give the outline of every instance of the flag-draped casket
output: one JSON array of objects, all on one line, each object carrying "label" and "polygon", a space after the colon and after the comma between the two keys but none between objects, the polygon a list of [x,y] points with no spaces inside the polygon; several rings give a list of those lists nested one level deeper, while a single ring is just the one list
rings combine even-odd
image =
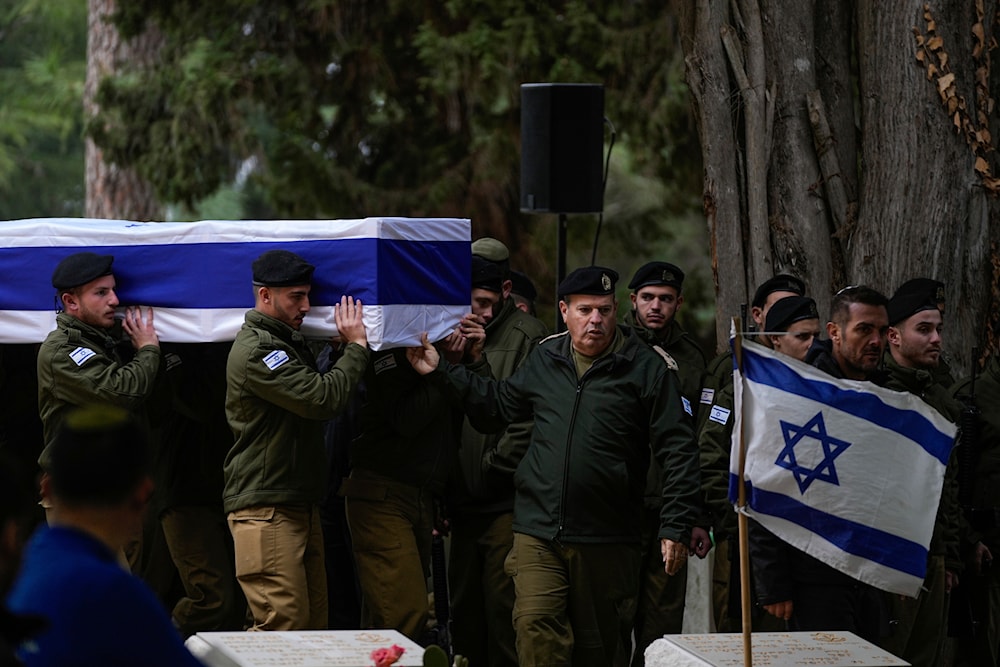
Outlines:
[{"label": "flag-draped casket", "polygon": [[55,326],[56,298],[50,282],[53,269],[65,257],[80,250],[115,255],[113,268],[120,304],[152,306],[160,339],[172,342],[205,342],[233,340],[253,302],[251,263],[264,251],[277,248],[293,251],[316,266],[310,299],[312,307],[301,328],[305,336],[324,340],[336,334],[332,306],[345,294],[362,300],[370,346],[375,349],[419,344],[420,333],[426,331],[434,341],[448,334],[470,307],[470,222],[465,219],[368,218],[359,220],[205,221],[186,223],[148,223],[84,219],[37,219],[1,222],[0,247],[0,343],[28,343],[41,341]]}]

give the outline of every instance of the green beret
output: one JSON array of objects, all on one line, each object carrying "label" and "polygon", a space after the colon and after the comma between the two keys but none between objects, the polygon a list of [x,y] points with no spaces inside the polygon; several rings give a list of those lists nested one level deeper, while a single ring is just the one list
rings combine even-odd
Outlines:
[{"label": "green beret", "polygon": [[510,256],[509,251],[505,244],[496,239],[488,237],[484,237],[473,242],[471,246],[472,254],[493,262],[503,262],[508,261]]},{"label": "green beret", "polygon": [[473,255],[472,259],[471,282],[472,289],[485,289],[492,292],[499,293],[503,292],[503,282],[505,278],[502,270],[500,266],[477,255]]},{"label": "green beret", "polygon": [[685,273],[677,266],[666,262],[652,261],[639,268],[628,285],[629,289],[635,291],[649,285],[657,285],[672,286],[681,291]]},{"label": "green beret", "polygon": [[561,299],[573,294],[592,295],[613,295],[615,291],[615,286],[619,278],[618,273],[611,269],[598,266],[588,266],[574,270],[558,285],[558,293]]},{"label": "green beret", "polygon": [[252,263],[253,285],[274,287],[295,286],[310,284],[315,267],[307,262],[299,256],[289,251],[277,249],[264,252]]},{"label": "green beret", "polygon": [[898,288],[890,300],[887,307],[889,324],[893,326],[913,315],[921,311],[938,309],[938,304],[944,303],[944,284],[939,281],[923,278],[917,278],[906,282]]},{"label": "green beret", "polygon": [[751,305],[754,307],[763,308],[768,297],[771,293],[782,291],[791,292],[800,296],[805,295],[805,286],[802,280],[795,276],[788,274],[778,274],[760,285],[755,292]]},{"label": "green beret", "polygon": [[794,323],[802,320],[819,318],[818,311],[815,301],[811,298],[802,296],[792,296],[783,298],[775,302],[768,311],[765,320],[765,330],[769,332],[785,331]]},{"label": "green beret", "polygon": [[512,293],[520,296],[530,301],[534,301],[537,297],[537,290],[528,276],[521,271],[511,270],[510,278],[512,282]]},{"label": "green beret", "polygon": [[99,277],[110,275],[112,271],[113,255],[99,255],[92,252],[80,252],[66,257],[58,264],[53,273],[51,280],[52,286],[58,290],[65,290],[84,285]]}]

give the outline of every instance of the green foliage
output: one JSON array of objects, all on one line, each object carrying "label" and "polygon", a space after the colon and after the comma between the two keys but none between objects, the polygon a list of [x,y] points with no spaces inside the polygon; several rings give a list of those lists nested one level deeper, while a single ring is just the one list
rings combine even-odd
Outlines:
[{"label": "green foliage", "polygon": [[82,94],[85,75],[87,4],[72,0],[23,0],[0,4],[0,219],[44,216],[81,215],[83,208],[83,183]]},{"label": "green foliage", "polygon": [[[618,132],[599,260],[623,269],[654,252],[693,267],[705,253],[703,223],[693,214],[701,204],[697,136],[688,111],[682,57],[665,3],[504,0],[449,0],[439,3],[350,0],[179,0],[132,0],[120,4],[116,25],[127,36],[152,28],[164,34],[164,48],[153,71],[127,72],[102,84],[98,100],[103,112],[88,129],[115,161],[133,166],[154,185],[161,200],[180,202],[189,210],[232,179],[240,165],[252,157],[257,165],[247,184],[258,211],[278,217],[357,217],[370,215],[457,216],[472,218],[475,236],[490,234],[510,242],[517,263],[535,276],[546,301],[553,274],[554,222],[519,213],[520,84],[530,82],[603,82],[607,111]],[[595,220],[586,216],[573,224],[571,267],[589,261]]]}]

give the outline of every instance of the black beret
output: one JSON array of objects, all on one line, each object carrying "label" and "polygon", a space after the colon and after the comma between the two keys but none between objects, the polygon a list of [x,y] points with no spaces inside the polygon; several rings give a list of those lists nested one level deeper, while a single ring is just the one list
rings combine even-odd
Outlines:
[{"label": "black beret", "polygon": [[674,286],[680,293],[685,273],[677,266],[666,262],[654,261],[646,264],[639,268],[628,285],[628,289],[637,290],[645,286],[654,285]]},{"label": "black beret", "polygon": [[537,290],[528,276],[520,271],[511,270],[510,277],[512,284],[512,293],[521,296],[530,301],[534,301],[537,297]]},{"label": "black beret", "polygon": [[498,293],[503,291],[504,274],[502,268],[497,264],[478,255],[472,255],[471,280],[471,286],[474,290],[478,288]]},{"label": "black beret", "polygon": [[598,295],[605,295],[614,294],[617,281],[619,277],[618,273],[611,269],[598,266],[587,266],[575,270],[565,277],[558,287],[558,293],[561,299],[573,294]]},{"label": "black beret", "polygon": [[52,286],[59,290],[69,289],[86,284],[99,277],[110,275],[112,271],[113,255],[99,255],[92,252],[79,252],[64,258],[56,267],[51,277]]},{"label": "black beret", "polygon": [[819,318],[818,311],[815,301],[811,298],[802,296],[792,296],[783,298],[775,302],[768,311],[765,320],[765,332],[785,331],[794,323],[802,320]]},{"label": "black beret", "polygon": [[913,315],[921,311],[937,309],[939,303],[944,303],[944,283],[931,279],[919,278],[908,281],[899,287],[889,301],[887,309],[888,313],[889,324],[893,326]]},{"label": "black beret", "polygon": [[800,296],[805,295],[805,286],[802,280],[795,276],[788,274],[778,274],[760,285],[754,295],[750,306],[763,308],[768,296],[772,293],[780,291],[784,291],[791,292]]},{"label": "black beret", "polygon": [[264,252],[252,263],[253,281],[255,285],[276,287],[306,285],[310,284],[315,267],[294,253],[279,249]]}]

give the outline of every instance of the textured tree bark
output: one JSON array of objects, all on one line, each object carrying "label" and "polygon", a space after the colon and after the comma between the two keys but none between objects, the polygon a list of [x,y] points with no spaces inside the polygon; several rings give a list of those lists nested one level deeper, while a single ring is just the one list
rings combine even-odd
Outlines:
[{"label": "textured tree bark", "polygon": [[[92,218],[117,219],[147,221],[160,219],[162,214],[151,187],[132,168],[123,168],[103,160],[103,151],[88,137],[86,141],[86,191],[85,216]],[[101,79],[117,70],[119,62],[140,63],[154,62],[162,40],[155,30],[149,30],[141,36],[128,42],[123,41],[109,19],[115,8],[115,0],[88,0],[88,47],[87,70],[84,94],[84,110],[86,117],[91,118],[97,113],[96,94]]]},{"label": "textured tree bark", "polygon": [[833,290],[830,244],[831,227],[816,154],[813,148],[813,135],[806,104],[806,95],[816,87],[815,64],[816,45],[813,38],[814,2],[805,0],[791,4],[772,0],[763,0],[762,8],[768,77],[777,84],[773,138],[767,180],[769,223],[776,268],[806,277],[809,290],[816,300],[822,313],[826,311],[830,294]]},{"label": "textured tree bark", "polygon": [[702,138],[704,174],[703,206],[709,228],[711,261],[717,296],[716,330],[719,349],[728,346],[730,316],[739,313],[740,304],[747,303],[747,284],[745,278],[744,236],[741,219],[740,193],[735,156],[739,150],[730,109],[735,91],[731,88],[720,33],[729,16],[724,4],[708,0],[699,0],[693,7],[684,1],[678,3],[683,11],[680,21],[682,40],[686,46],[686,79],[691,90],[699,133]]},{"label": "textured tree bark", "polygon": [[[889,294],[905,280],[915,277],[932,277],[946,282],[947,330],[945,349],[967,369],[971,349],[982,330],[989,292],[990,259],[988,249],[1000,230],[989,228],[989,219],[996,219],[997,199],[987,200],[974,169],[975,156],[955,126],[939,94],[941,78],[952,72],[957,90],[973,108],[976,95],[971,29],[976,20],[973,4],[959,0],[942,0],[927,4],[933,24],[933,35],[942,39],[942,48],[931,55],[933,71],[918,63],[915,30],[926,34],[929,26],[924,13],[925,0],[904,0],[888,3],[875,0],[861,0],[858,10],[862,136],[861,150],[863,169],[858,224],[849,242],[849,266],[855,280],[869,284]],[[949,54],[943,63],[940,54]]]},{"label": "textured tree bark", "polygon": [[[1000,30],[997,0],[901,0],[892,3],[879,0],[811,0],[796,4],[760,0],[761,21],[752,20],[757,0],[739,0],[729,3],[700,0],[695,6],[684,48],[705,163],[705,197],[717,283],[719,341],[726,341],[729,320],[763,276],[761,264],[791,271],[802,277],[825,313],[833,291],[847,283],[867,283],[890,296],[902,282],[918,276],[945,281],[947,302],[945,347],[959,376],[968,373],[972,345],[996,350],[1000,300],[1000,171],[993,137],[1000,133],[990,82],[997,86],[988,46]],[[814,110],[830,120],[815,148],[805,99],[809,93]],[[754,195],[766,190],[767,240],[761,244],[753,230],[760,213]],[[767,122],[767,107],[756,98],[769,84],[774,92],[774,127]],[[767,56],[763,72],[754,58],[757,24]],[[836,217],[832,218],[824,180],[836,179]],[[724,42],[735,85],[728,84],[720,42]],[[732,248],[742,228],[747,243],[744,255]],[[851,67],[851,47],[858,53],[857,80]],[[761,136],[765,141],[765,165],[758,164]],[[822,149],[826,167],[821,178],[817,155]],[[721,257],[730,257],[734,270],[722,270]],[[738,221],[731,203],[742,203]],[[765,109],[763,132],[759,111]]]}]

